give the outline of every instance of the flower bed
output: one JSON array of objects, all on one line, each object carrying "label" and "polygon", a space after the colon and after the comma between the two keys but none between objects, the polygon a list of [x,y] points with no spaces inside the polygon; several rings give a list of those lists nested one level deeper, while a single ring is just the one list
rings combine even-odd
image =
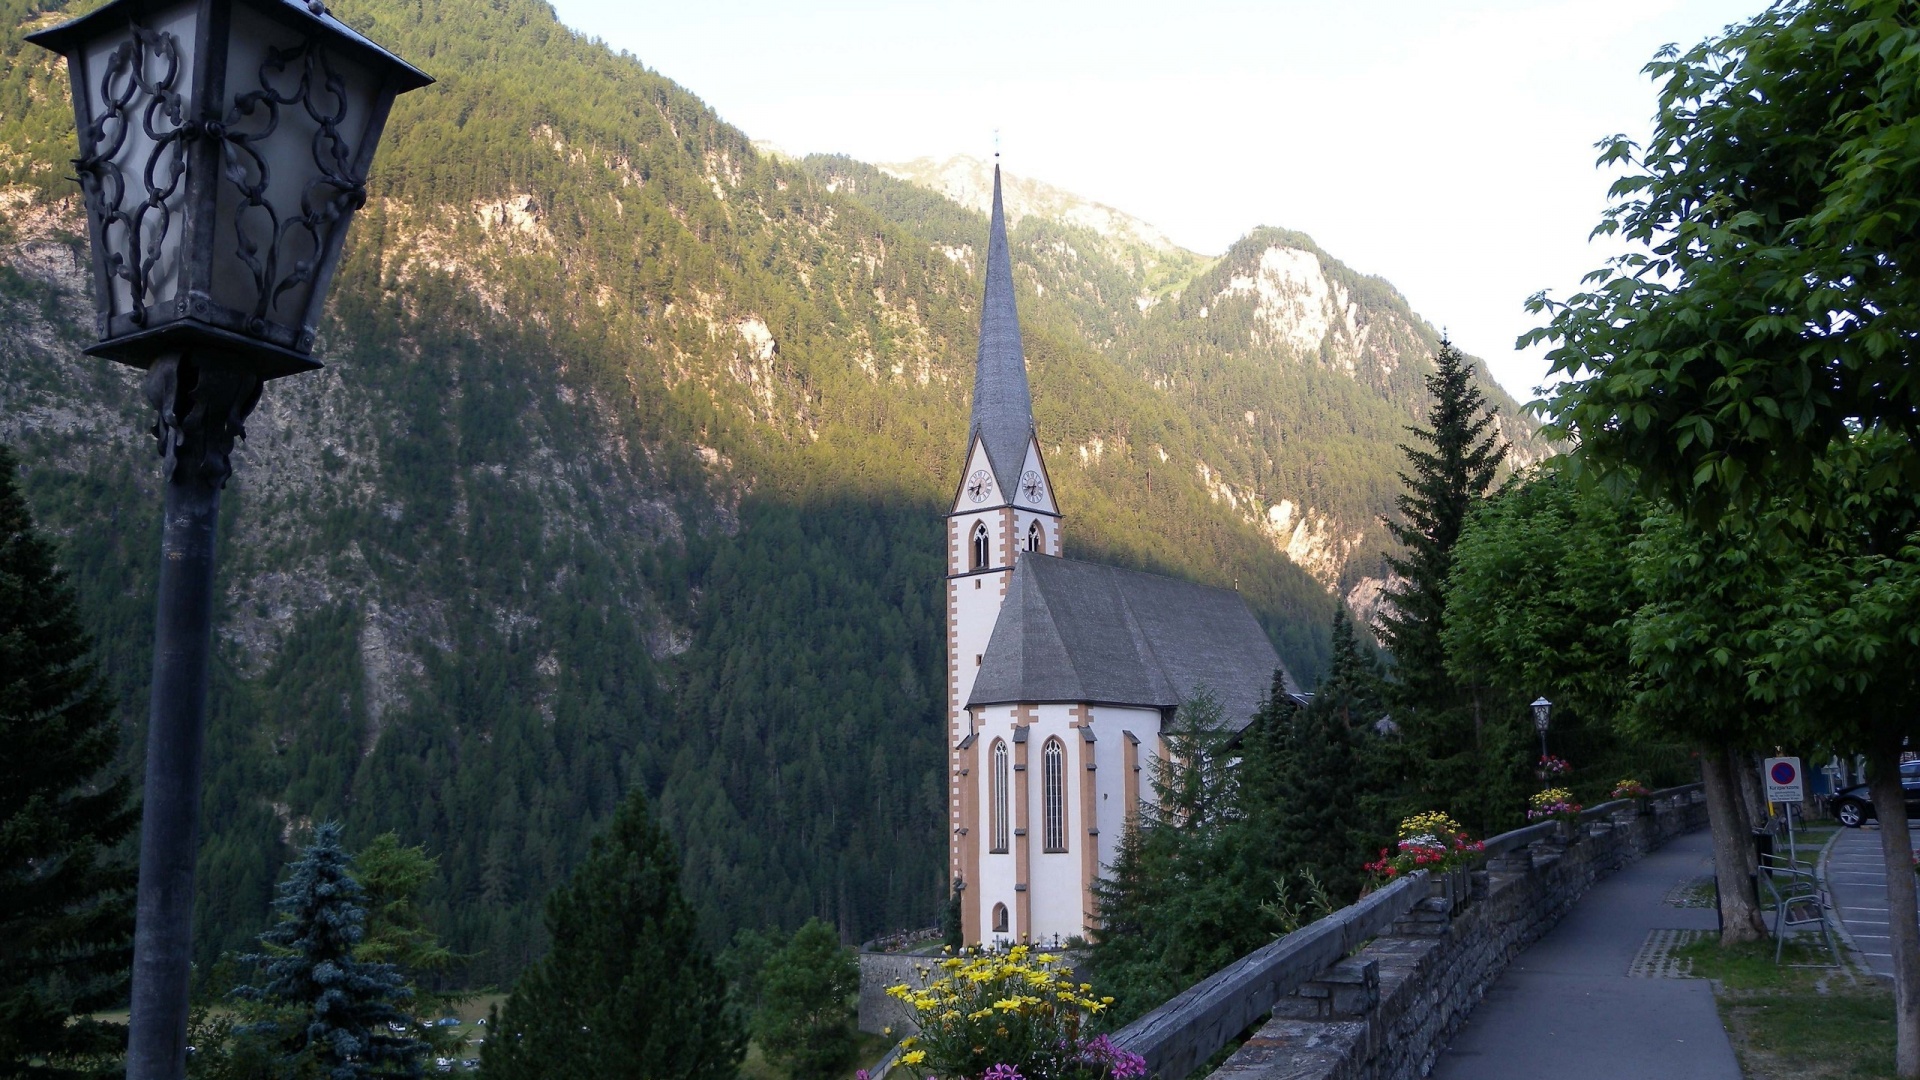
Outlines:
[{"label": "flower bed", "polygon": [[1091,1036],[1086,1021],[1107,1008],[1113,998],[1094,998],[1090,984],[1075,982],[1056,955],[1035,952],[1026,944],[1004,949],[967,948],[925,969],[927,975],[937,974],[923,990],[903,984],[889,987],[887,993],[912,1007],[920,1033],[903,1041],[898,1065],[918,1074],[953,1080],[1142,1080],[1147,1070],[1140,1056],[1118,1049],[1105,1035]]}]

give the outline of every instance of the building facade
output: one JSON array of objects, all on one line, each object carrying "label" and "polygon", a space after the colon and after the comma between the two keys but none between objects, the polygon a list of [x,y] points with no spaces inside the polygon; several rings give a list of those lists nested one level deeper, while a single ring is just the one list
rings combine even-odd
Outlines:
[{"label": "building facade", "polygon": [[1151,795],[1151,759],[1162,754],[1161,728],[1180,704],[1204,689],[1220,703],[1224,722],[1244,727],[1282,667],[1270,643],[1236,592],[1063,558],[1063,520],[1034,426],[996,165],[980,335],[968,443],[946,528],[949,727],[950,872],[968,942],[1084,936],[1095,924],[1093,885],[1112,864],[1126,828]]}]

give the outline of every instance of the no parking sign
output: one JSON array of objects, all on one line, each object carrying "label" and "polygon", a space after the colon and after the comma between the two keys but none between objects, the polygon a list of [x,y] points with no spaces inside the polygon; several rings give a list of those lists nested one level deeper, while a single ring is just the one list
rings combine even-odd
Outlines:
[{"label": "no parking sign", "polygon": [[1766,797],[1769,802],[1792,803],[1805,801],[1804,778],[1800,759],[1796,757],[1777,757],[1765,759],[1763,774],[1766,790]]}]

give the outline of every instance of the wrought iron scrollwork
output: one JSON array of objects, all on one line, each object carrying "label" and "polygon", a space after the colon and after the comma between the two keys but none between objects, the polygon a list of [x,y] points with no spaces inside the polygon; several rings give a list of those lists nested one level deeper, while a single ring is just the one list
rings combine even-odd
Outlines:
[{"label": "wrought iron scrollwork", "polygon": [[[234,224],[239,256],[252,273],[257,292],[255,304],[249,315],[249,331],[260,333],[268,312],[285,292],[313,279],[330,229],[366,202],[365,179],[354,170],[356,151],[340,130],[350,107],[344,77],[335,69],[316,39],[288,49],[270,49],[258,73],[259,88],[238,95],[216,134],[223,140],[223,171],[241,198]],[[276,134],[282,107],[300,107],[317,127],[310,142],[316,172],[302,188],[299,214],[285,214],[265,198],[271,177],[266,157],[255,147]],[[249,220],[261,213],[268,218],[271,239],[264,252],[248,230]],[[287,243],[297,233],[305,235],[307,258],[293,257]],[[281,90],[289,74],[298,76],[290,90]],[[282,258],[291,259],[291,268],[282,273]]]},{"label": "wrought iron scrollwork", "polygon": [[[134,325],[145,325],[146,300],[157,259],[172,228],[175,211],[170,204],[186,179],[186,145],[197,132],[184,115],[184,99],[175,87],[182,75],[179,42],[173,34],[133,25],[131,37],[108,57],[99,79],[100,98],[87,133],[88,152],[74,164],[105,255],[106,274],[129,285]],[[136,123],[154,146],[136,176],[146,193],[127,204],[128,168],[119,160]]]},{"label": "wrought iron scrollwork", "polygon": [[[333,229],[366,202],[365,178],[355,169],[356,149],[341,128],[349,116],[348,85],[316,38],[285,49],[269,48],[256,74],[257,87],[236,93],[224,116],[189,117],[179,85],[185,80],[179,40],[171,33],[133,25],[130,37],[103,64],[84,156],[74,161],[90,212],[95,217],[109,278],[127,283],[133,324],[144,327],[159,256],[176,224],[178,198],[187,179],[189,144],[204,137],[220,141],[222,174],[238,196],[233,225],[236,254],[254,280],[255,296],[252,309],[242,312],[249,333],[263,334],[267,317],[284,294],[313,280]],[[261,146],[280,131],[283,108],[301,109],[315,127],[309,143],[315,170],[302,189],[297,211],[269,201],[270,166]],[[152,145],[144,163],[122,161],[136,130]],[[265,216],[265,238],[255,226]]]},{"label": "wrought iron scrollwork", "polygon": [[245,438],[244,423],[260,399],[262,383],[256,374],[199,361],[191,356],[176,354],[161,357],[150,366],[143,389],[157,416],[152,431],[159,455],[165,459],[165,473],[171,483],[187,483],[197,481],[219,490],[232,473],[231,456],[236,438]]}]

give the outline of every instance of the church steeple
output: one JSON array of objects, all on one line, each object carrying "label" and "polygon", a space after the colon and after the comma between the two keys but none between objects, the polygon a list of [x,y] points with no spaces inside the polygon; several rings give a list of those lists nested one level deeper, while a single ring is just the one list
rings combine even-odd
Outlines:
[{"label": "church steeple", "polygon": [[996,162],[985,282],[969,441],[977,435],[985,445],[1001,493],[1010,497],[1023,470],[1034,427],[1030,393],[1017,315],[1002,196],[1000,169]]}]

